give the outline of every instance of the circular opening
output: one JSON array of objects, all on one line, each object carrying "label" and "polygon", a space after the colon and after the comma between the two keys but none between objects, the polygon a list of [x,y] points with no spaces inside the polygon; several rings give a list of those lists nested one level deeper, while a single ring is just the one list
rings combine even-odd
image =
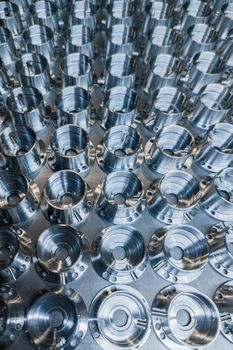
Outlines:
[{"label": "circular opening", "polygon": [[78,113],[84,110],[88,107],[89,102],[88,101],[88,92],[85,90],[81,88],[77,87],[67,87],[63,89],[62,88],[61,94],[58,95],[57,102],[58,109],[62,112],[70,114],[73,114]]},{"label": "circular opening", "polygon": [[167,155],[173,157],[178,157],[185,156],[192,146],[193,142],[193,138],[191,134],[185,129],[179,126],[172,125],[174,126],[168,126],[164,128],[159,136],[157,143],[158,147]]},{"label": "circular opening", "polygon": [[16,192],[12,192],[12,194],[11,192],[7,199],[8,203],[10,206],[14,206],[20,203],[21,199],[20,194]]},{"label": "circular opening", "polygon": [[179,199],[178,199],[177,195],[173,194],[174,193],[170,193],[166,195],[166,199],[168,203],[172,205],[176,205],[178,203]]},{"label": "circular opening", "polygon": [[35,143],[36,138],[34,132],[26,127],[22,126],[19,126],[15,127],[11,127],[13,128],[8,127],[4,129],[0,135],[0,145],[4,154],[11,157],[18,156],[22,156],[29,152],[33,147]]},{"label": "circular opening", "polygon": [[55,153],[59,153],[62,156],[71,157],[76,156],[87,147],[88,139],[87,133],[83,129],[79,127],[74,125],[70,126],[68,124],[57,129],[54,134],[51,140],[51,146]]},{"label": "circular opening", "polygon": [[61,65],[62,71],[66,74],[73,77],[78,77],[84,75],[90,71],[90,65],[88,57],[82,54],[76,53],[72,53],[74,54],[70,54],[63,59]]},{"label": "circular opening", "polygon": [[104,138],[104,143],[105,147],[109,149],[111,153],[112,151],[116,156],[123,157],[127,154],[132,154],[138,149],[140,142],[140,137],[136,130],[131,127],[119,126],[115,126],[117,127],[114,127],[109,130]]},{"label": "circular opening", "polygon": [[171,248],[170,253],[171,257],[176,260],[180,260],[184,257],[184,253],[183,249],[177,246],[175,246]]},{"label": "circular opening", "polygon": [[116,156],[123,157],[125,156],[125,151],[122,149],[116,149],[118,150],[114,150],[116,151],[114,152]]},{"label": "circular opening", "polygon": [[112,253],[114,258],[117,260],[122,260],[124,259],[126,255],[125,248],[121,246],[118,246],[114,248]]},{"label": "circular opening", "polygon": [[64,247],[58,247],[55,252],[55,257],[59,260],[65,260],[68,256],[69,255],[67,249]]},{"label": "circular opening", "polygon": [[182,309],[178,310],[178,311],[176,315],[176,318],[179,325],[183,327],[187,327],[190,323],[192,318],[191,317],[190,313],[187,310]]},{"label": "circular opening", "polygon": [[114,195],[114,202],[118,205],[124,204],[126,200],[125,195],[121,193],[118,193]]},{"label": "circular opening", "polygon": [[73,204],[74,200],[74,199],[73,195],[69,193],[66,193],[62,195],[61,198],[61,204],[65,206],[67,205],[69,206]]},{"label": "circular opening", "polygon": [[137,99],[136,95],[133,90],[125,88],[113,88],[111,89],[110,89],[106,96],[105,103],[106,108],[110,109],[111,112],[116,113],[128,113],[136,109],[136,105]]},{"label": "circular opening", "polygon": [[128,316],[124,310],[118,309],[120,310],[116,310],[113,315],[113,323],[118,327],[123,327],[127,324],[128,320]]},{"label": "circular opening", "polygon": [[42,101],[42,96],[38,90],[32,87],[26,87],[24,88],[17,88],[13,90],[12,91],[10,95],[7,99],[7,104],[11,110],[17,113],[22,113],[29,112],[35,109],[38,109]]},{"label": "circular opening", "polygon": [[50,327],[55,328],[61,327],[64,321],[64,315],[62,311],[60,310],[55,310],[57,309],[50,311],[49,314],[49,323]]}]

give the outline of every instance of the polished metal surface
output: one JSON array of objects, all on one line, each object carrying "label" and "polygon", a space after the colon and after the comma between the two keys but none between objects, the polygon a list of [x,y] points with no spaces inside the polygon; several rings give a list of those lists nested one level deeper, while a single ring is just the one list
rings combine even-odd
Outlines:
[{"label": "polished metal surface", "polygon": [[82,25],[83,24],[77,24],[79,25],[74,25],[69,28],[68,29],[66,33],[66,46],[65,44],[67,54],[78,52],[81,54],[85,55],[93,60],[95,52],[94,33],[94,32],[90,27]]}]

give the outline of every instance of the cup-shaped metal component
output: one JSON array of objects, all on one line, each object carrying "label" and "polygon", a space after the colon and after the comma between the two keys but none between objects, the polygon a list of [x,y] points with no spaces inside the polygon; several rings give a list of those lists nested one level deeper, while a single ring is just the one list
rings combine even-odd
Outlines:
[{"label": "cup-shaped metal component", "polygon": [[49,64],[53,61],[54,61],[56,57],[56,53],[54,40],[53,31],[49,27],[38,25],[33,25],[29,27],[24,31],[23,36],[28,52],[41,54],[42,55],[46,57],[49,63]]},{"label": "cup-shaped metal component", "polygon": [[109,129],[106,133],[103,139],[97,148],[96,157],[97,155],[97,161],[99,165],[104,172],[109,173],[115,170],[128,170],[132,171],[137,169],[142,163],[144,159],[144,155],[143,151],[142,140],[140,135],[135,128],[128,126],[123,125],[119,125]]},{"label": "cup-shaped metal component", "polygon": [[2,61],[6,67],[9,72],[10,72],[12,76],[14,72],[14,67],[11,67],[14,63],[16,55],[16,50],[11,32],[8,28],[2,27],[0,27],[0,57]]},{"label": "cup-shaped metal component", "polygon": [[192,215],[192,213],[197,205],[202,194],[198,181],[190,174],[184,171],[175,170],[168,173],[160,180],[151,185],[147,191],[148,205],[148,209],[150,213],[155,219],[167,224],[178,224],[187,223]]},{"label": "cup-shaped metal component", "polygon": [[8,94],[10,89],[12,86],[12,82],[9,76],[9,74],[7,70],[5,65],[1,59],[0,60],[0,94],[4,96],[4,95]]},{"label": "cup-shaped metal component", "polygon": [[161,54],[168,54],[173,55],[177,46],[179,39],[178,33],[172,28],[165,26],[156,26],[150,34],[149,39],[146,45],[143,59],[144,58],[145,62],[153,62],[158,55]]},{"label": "cup-shaped metal component", "polygon": [[170,86],[176,87],[179,80],[180,80],[182,69],[182,65],[180,60],[176,57],[172,55],[166,54],[159,54],[156,58],[146,79],[144,85],[144,90],[151,95],[154,95],[156,91],[162,87],[166,86],[167,87],[172,87]]},{"label": "cup-shaped metal component", "polygon": [[80,25],[74,25],[69,28],[66,33],[66,53],[68,54],[77,52],[86,56],[92,59],[94,58],[95,49],[94,36],[94,32],[90,27],[79,24]]},{"label": "cup-shaped metal component", "polygon": [[56,348],[63,347],[65,342],[68,350],[76,348],[80,343],[84,337],[87,330],[87,313],[85,303],[77,291],[69,293],[69,290],[60,288],[56,291],[48,291],[36,298],[29,308],[27,316],[27,333],[31,342],[35,347],[47,349],[54,347]]},{"label": "cup-shaped metal component", "polygon": [[112,25],[117,24],[124,24],[129,26],[133,26],[134,24],[135,17],[136,13],[136,4],[134,1],[114,0],[107,5],[106,10],[107,10],[106,17],[106,25],[109,29]]},{"label": "cup-shaped metal component", "polygon": [[113,285],[115,286],[109,286],[99,292],[92,301],[89,312],[90,318],[89,325],[91,333],[96,342],[104,349],[120,349],[140,348],[146,341],[150,334],[151,320],[149,307],[144,297],[134,288],[127,286]]},{"label": "cup-shaped metal component", "polygon": [[58,33],[60,29],[59,26],[58,8],[55,2],[41,0],[33,3],[29,8],[30,14],[31,24],[37,24],[41,26],[46,26],[48,27],[56,33]]},{"label": "cup-shaped metal component", "polygon": [[233,3],[229,2],[228,2],[221,7],[219,15],[216,18],[213,24],[216,29],[220,34],[221,38],[225,40],[232,31],[233,25]]},{"label": "cup-shaped metal component", "polygon": [[90,172],[94,162],[95,154],[94,147],[89,138],[85,130],[75,125],[64,125],[57,129],[52,136],[50,144],[51,146],[52,153],[49,158],[49,163],[51,167],[54,171],[65,169],[73,170],[79,173],[83,177],[87,176]]},{"label": "cup-shaped metal component", "polygon": [[149,255],[151,266],[158,275],[168,281],[178,283],[188,283],[196,279],[200,276],[208,262],[209,249],[207,240],[204,234],[195,227],[187,225],[180,225],[173,228],[163,229],[155,232],[152,236],[149,245]]},{"label": "cup-shaped metal component", "polygon": [[233,131],[233,125],[229,123],[219,123],[209,132],[206,141],[199,151],[194,157],[192,166],[195,173],[201,172],[200,176],[212,176],[224,169],[233,165],[233,137],[232,139]]},{"label": "cup-shaped metal component", "polygon": [[22,333],[25,321],[25,308],[22,302],[21,298],[18,294],[13,288],[8,285],[0,286],[0,296],[1,316],[1,320],[2,324],[1,331],[0,345],[1,349],[6,350],[15,342],[16,342],[19,337]]},{"label": "cup-shaped metal component", "polygon": [[165,25],[170,28],[174,17],[174,13],[176,2],[176,1],[171,2],[167,1],[149,1],[147,5],[146,3],[145,10],[145,14],[146,14],[142,29],[145,34],[146,34],[151,30],[157,25]]},{"label": "cup-shaped metal component", "polygon": [[14,37],[15,37],[21,34],[23,28],[19,11],[17,4],[9,2],[10,1],[3,1],[1,2],[0,3],[0,18],[1,24],[8,28],[11,32],[13,36]]},{"label": "cup-shaped metal component", "polygon": [[44,164],[46,159],[46,153],[44,144],[41,140],[37,141],[35,133],[32,130],[25,126],[11,126],[4,128],[0,134],[0,149],[2,154],[5,159],[5,168],[15,170],[21,172],[29,178],[33,178],[37,176]]},{"label": "cup-shaped metal component", "polygon": [[22,86],[31,86],[36,88],[44,94],[48,94],[50,87],[50,79],[48,63],[47,59],[43,56],[39,54],[33,53],[27,53],[22,55],[20,59],[16,63],[16,72]]},{"label": "cup-shaped metal component", "polygon": [[199,23],[201,24],[196,24],[190,27],[187,32],[187,36],[182,48],[181,52],[184,59],[188,61],[192,60],[192,59],[197,52],[212,50],[216,47],[218,41],[219,35],[215,28],[209,25],[204,23]]},{"label": "cup-shaped metal component", "polygon": [[233,167],[229,167],[221,171],[212,181],[209,190],[203,198],[202,197],[201,205],[204,211],[210,216],[217,221],[229,222],[233,222]]},{"label": "cup-shaped metal component", "polygon": [[105,67],[104,88],[107,90],[117,86],[128,87],[134,87],[135,80],[136,74],[136,61],[134,57],[124,54],[114,54],[107,59]]},{"label": "cup-shaped metal component", "polygon": [[90,211],[90,207],[92,206],[92,192],[82,178],[76,172],[69,170],[61,170],[50,176],[43,190],[43,195],[42,209],[47,219],[53,223],[78,225],[86,219]]},{"label": "cup-shaped metal component", "polygon": [[163,128],[167,126],[174,125],[180,122],[180,121],[184,115],[186,109],[188,104],[188,98],[186,94],[181,90],[174,87],[165,87],[158,90],[155,96],[155,99],[152,105],[147,118],[144,120],[144,124],[148,131],[153,135],[158,132]]},{"label": "cup-shaped metal component", "polygon": [[0,218],[1,222],[6,223],[21,223],[31,219],[36,212],[39,206],[40,198],[40,193],[38,188],[36,184],[28,181],[24,175],[18,172],[0,170]]},{"label": "cup-shaped metal component", "polygon": [[25,232],[21,229],[17,229],[12,226],[5,226],[1,225],[0,228],[0,283],[2,284],[11,282],[15,281],[21,277],[23,273],[27,271],[32,261],[32,257],[28,253],[28,245],[30,245],[30,241],[29,238],[25,239],[26,237]]},{"label": "cup-shaped metal component", "polygon": [[183,8],[183,14],[180,26],[180,30],[184,32],[185,32],[192,26],[196,24],[208,23],[212,10],[212,9],[209,3],[204,1],[198,0],[190,0],[192,1],[185,2],[182,8]]},{"label": "cup-shaped metal component", "polygon": [[75,0],[71,9],[71,14],[69,18],[69,25],[71,26],[77,24],[81,24],[89,27],[94,30],[96,25],[96,15],[95,17],[96,10],[93,1],[87,0]]},{"label": "cup-shaped metal component", "polygon": [[23,21],[22,25],[25,27],[26,27],[29,14],[28,11],[30,3],[31,5],[31,0],[11,0],[11,3],[13,3],[17,5],[18,6],[21,19]]},{"label": "cup-shaped metal component", "polygon": [[47,126],[45,107],[43,102],[43,98],[40,92],[36,88],[30,87],[19,87],[14,89],[13,89],[7,98],[7,105],[9,109],[12,122],[16,125],[23,125],[27,126],[32,129],[36,133],[41,131]]},{"label": "cup-shaped metal component", "polygon": [[62,60],[60,65],[61,69],[61,73],[62,83],[63,87],[70,86],[77,86],[87,90],[89,89],[92,82],[92,74],[91,65],[90,61],[88,57],[82,54],[78,53],[73,53],[68,55],[63,59]]},{"label": "cup-shaped metal component", "polygon": [[186,123],[187,128],[196,136],[203,137],[208,131],[212,127],[216,124],[227,119],[231,112],[232,104],[232,95],[230,89],[226,88],[223,84],[208,84],[202,91],[200,95],[195,102],[189,109],[190,109]]},{"label": "cup-shaped metal component", "polygon": [[92,117],[92,113],[90,103],[90,97],[88,92],[84,89],[79,87],[74,86],[63,88],[57,98],[57,102],[56,103],[57,107],[58,121],[58,125],[72,124],[77,125],[81,127],[89,133],[91,127],[94,123],[94,120],[90,117]]},{"label": "cup-shaped metal component", "polygon": [[119,125],[126,125],[130,126],[135,122],[139,116],[137,108],[138,101],[138,97],[135,92],[131,88],[121,87],[114,87],[108,91],[105,97],[104,107],[103,114],[103,119],[102,124],[104,128],[108,129],[114,126]]},{"label": "cup-shaped metal component", "polygon": [[220,313],[221,325],[221,332],[224,337],[230,342],[233,343],[232,333],[233,331],[233,321],[232,323],[233,315],[232,307],[233,297],[233,283],[232,281],[228,281],[218,287],[216,291],[213,299]]},{"label": "cup-shaped metal component", "polygon": [[143,238],[140,232],[129,226],[123,225],[115,225],[103,230],[97,236],[92,245],[92,263],[97,273],[106,280],[112,283],[129,283],[139,278],[145,270],[148,261],[145,243]]},{"label": "cup-shaped metal component", "polygon": [[36,245],[36,256],[37,254],[36,270],[38,273],[46,282],[54,284],[63,285],[74,281],[81,277],[88,268],[89,256],[90,247],[87,238],[73,227],[64,225],[55,225],[43,231],[38,238]]},{"label": "cup-shaped metal component", "polygon": [[136,30],[132,27],[122,24],[116,24],[107,29],[106,34],[106,55],[107,57],[112,55],[116,53],[122,53],[131,55],[135,53],[136,51],[135,45],[135,41],[137,36]]},{"label": "cup-shaped metal component", "polygon": [[162,129],[161,133],[156,137],[151,138],[145,145],[145,163],[148,168],[152,171],[154,178],[164,175],[168,172],[172,170],[181,169],[185,167],[185,163],[191,155],[191,153],[195,145],[195,141],[191,133],[186,129],[181,126],[177,125],[171,125]]},{"label": "cup-shaped metal component", "polygon": [[135,174],[129,171],[115,171],[107,175],[103,183],[98,186],[96,190],[96,210],[98,215],[104,220],[113,224],[126,224],[134,221],[138,219],[142,214],[145,208],[145,204],[143,198],[144,194],[143,191],[143,187],[141,182]]},{"label": "cup-shaped metal component", "polygon": [[161,290],[156,296],[152,305],[152,322],[154,330],[159,339],[164,345],[170,349],[177,349],[181,350],[192,349],[200,349],[213,343],[216,339],[219,333],[220,327],[220,317],[217,308],[211,299],[196,289],[187,285],[181,284],[175,285],[177,286],[171,285]]}]

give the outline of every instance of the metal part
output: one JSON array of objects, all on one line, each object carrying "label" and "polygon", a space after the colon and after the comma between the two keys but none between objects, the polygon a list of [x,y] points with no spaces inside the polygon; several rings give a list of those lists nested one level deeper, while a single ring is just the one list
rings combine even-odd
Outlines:
[{"label": "metal part", "polygon": [[81,127],[88,132],[89,132],[94,123],[94,119],[92,117],[92,113],[90,97],[88,91],[80,87],[72,86],[61,89],[61,91],[57,97],[56,103],[57,107],[57,113],[58,119],[57,121],[58,125],[73,124],[77,125]]},{"label": "metal part", "polygon": [[55,225],[43,231],[38,238],[36,245],[36,253],[37,257],[36,268],[37,272],[45,282],[60,285],[64,285],[72,282],[80,278],[88,268],[89,254],[90,247],[86,236],[81,233],[71,226],[61,225]]},{"label": "metal part", "polygon": [[95,158],[95,152],[94,147],[87,134],[85,130],[75,125],[64,125],[57,129],[52,136],[50,143],[52,152],[49,156],[48,161],[51,168],[55,171],[65,169],[69,169],[79,173],[83,177],[87,176],[90,172],[94,162]]},{"label": "metal part", "polygon": [[110,349],[114,350],[125,349],[138,349],[145,343],[150,333],[150,328],[151,324],[149,307],[144,297],[136,290],[130,287],[116,285],[107,287],[99,292],[92,301],[89,312],[90,316],[89,328],[93,337],[100,346],[104,349]]},{"label": "metal part", "polygon": [[230,342],[233,343],[233,312],[232,308],[233,298],[233,283],[232,281],[228,281],[218,287],[216,291],[213,299],[220,313],[221,323],[221,332],[226,339]]},{"label": "metal part", "polygon": [[193,226],[187,225],[181,225],[171,228],[167,228],[156,231],[152,236],[149,245],[149,256],[151,265],[153,269],[159,276],[168,281],[178,283],[188,283],[198,278],[202,273],[208,262],[209,249],[207,240],[202,232]]},{"label": "metal part", "polygon": [[24,326],[25,320],[25,309],[22,303],[21,297],[18,294],[12,287],[7,285],[0,287],[0,295],[1,317],[1,325],[0,342],[0,346],[2,350],[6,350],[18,339],[22,332]]},{"label": "metal part", "polygon": [[208,136],[205,142],[194,157],[192,164],[192,169],[194,170],[195,174],[201,177],[213,176],[225,168],[229,167],[233,165],[233,141],[232,137],[233,131],[233,125],[229,123],[217,123],[214,127],[208,134]]},{"label": "metal part", "polygon": [[[24,230],[11,226],[0,225],[0,283],[2,284],[7,283],[18,280],[29,268],[32,261],[32,258],[30,254],[31,241],[27,234]],[[0,342],[1,345],[1,339]]]},{"label": "metal part", "polygon": [[10,30],[6,28],[1,26],[0,29],[0,58],[4,64],[6,68],[9,75],[12,76],[14,75],[14,63],[16,56],[16,50],[13,38]]},{"label": "metal part", "polygon": [[128,283],[132,282],[140,277],[147,267],[148,259],[144,240],[140,232],[130,226],[122,225],[114,225],[102,230],[95,239],[92,245],[92,262],[95,269],[98,274],[109,282],[121,284],[122,283]]},{"label": "metal part", "polygon": [[0,60],[0,94],[5,97],[9,92],[9,91],[12,86],[13,85],[11,80],[4,63],[3,63],[1,59]]},{"label": "metal part", "polygon": [[149,139],[145,146],[145,164],[153,174],[152,177],[155,178],[159,176],[164,175],[171,170],[185,169],[188,165],[188,161],[189,160],[195,145],[195,141],[191,133],[186,129],[181,126],[177,125],[170,125],[162,129],[160,133],[157,137],[153,137]]},{"label": "metal part", "polygon": [[233,3],[229,2],[227,3],[222,5],[220,12],[213,24],[216,28],[216,30],[220,33],[221,37],[221,39],[226,39],[231,32],[232,32],[233,26]]},{"label": "metal part", "polygon": [[136,30],[132,27],[122,24],[115,24],[106,30],[106,46],[105,44],[106,49],[105,56],[108,57],[114,54],[119,53],[129,54],[128,55],[136,54],[137,50],[135,45],[136,45],[135,41],[136,41],[137,34]]},{"label": "metal part", "polygon": [[167,224],[180,224],[185,223],[190,220],[196,211],[196,207],[202,194],[201,188],[198,182],[190,173],[183,171],[176,170],[168,172],[165,176],[151,184],[147,192],[147,201],[148,209],[153,218]]},{"label": "metal part", "polygon": [[180,24],[180,29],[182,32],[186,32],[190,27],[196,24],[205,24],[209,22],[209,19],[212,11],[211,4],[207,1],[196,0],[192,0],[190,1],[184,2],[183,7],[183,13],[182,20]]},{"label": "metal part", "polygon": [[0,17],[1,25],[2,25],[10,30],[13,36],[16,40],[19,35],[21,35],[23,28],[18,7],[17,4],[9,2],[10,1],[1,1],[0,4]]},{"label": "metal part", "polygon": [[176,1],[159,1],[155,0],[157,1],[148,1],[148,5],[147,3],[145,7],[145,12],[146,14],[145,19],[143,23],[142,30],[145,34],[147,34],[157,25],[165,25],[168,27],[170,27],[174,19],[174,11],[176,3]]},{"label": "metal part", "polygon": [[58,8],[55,2],[41,0],[35,2],[31,4],[29,8],[30,14],[31,24],[37,24],[41,26],[46,26],[56,33],[58,33],[60,30],[59,22],[58,17]]},{"label": "metal part", "polygon": [[96,23],[96,19],[95,14],[96,10],[93,1],[89,0],[74,0],[73,3],[71,10],[71,15],[69,18],[69,25],[71,26],[77,24],[81,24],[90,27],[91,29],[95,29]]},{"label": "metal part", "polygon": [[97,187],[95,195],[96,211],[99,216],[104,220],[110,223],[115,224],[126,224],[130,222],[133,222],[139,218],[142,214],[145,208],[145,204],[143,198],[143,187],[141,182],[135,174],[129,171],[119,171],[121,170],[110,173],[101,184]]},{"label": "metal part", "polygon": [[68,29],[66,33],[66,44],[65,42],[66,53],[68,54],[77,52],[86,56],[92,59],[94,58],[95,50],[94,36],[94,32],[90,27],[79,24],[80,25],[74,25],[69,28]]},{"label": "metal part", "polygon": [[28,310],[26,327],[27,325],[27,333],[30,340],[34,347],[42,350],[52,348],[69,350],[74,349],[80,344],[87,330],[87,314],[86,307],[80,294],[71,289],[61,288],[54,291],[48,291],[37,297]]},{"label": "metal part", "polygon": [[44,164],[46,160],[46,151],[44,143],[41,140],[37,141],[35,133],[27,127],[23,126],[11,126],[3,129],[0,133],[0,150],[5,161],[5,168],[19,171],[26,175],[29,178],[33,178],[37,176]]},{"label": "metal part", "polygon": [[80,175],[73,171],[69,170],[61,170],[50,176],[44,188],[43,193],[42,205],[41,206],[44,214],[47,219],[53,223],[77,225],[82,223],[87,217],[90,211],[92,204],[92,192],[88,185],[84,181]]},{"label": "metal part", "polygon": [[133,26],[134,24],[136,12],[136,5],[135,1],[114,0],[112,0],[106,7],[107,12],[106,19],[106,27],[109,28],[113,25],[118,24],[122,24],[130,26]]},{"label": "metal part", "polygon": [[47,126],[49,121],[46,115],[45,108],[42,95],[36,88],[30,87],[19,87],[12,90],[7,98],[7,106],[9,109],[10,115],[12,122],[16,125],[23,125],[27,126],[32,129],[36,133],[41,132]]},{"label": "metal part", "polygon": [[114,126],[119,125],[125,125],[130,126],[134,124],[139,118],[139,114],[137,109],[138,97],[134,90],[130,88],[122,87],[114,87],[107,92],[105,97],[103,114],[102,125],[106,130]]},{"label": "metal part", "polygon": [[87,90],[89,89],[92,82],[92,74],[90,62],[89,58],[87,56],[77,53],[73,53],[68,55],[63,59],[62,60],[60,64],[61,72],[62,85],[63,87],[70,86],[77,86]]},{"label": "metal part", "polygon": [[213,343],[218,335],[220,328],[220,319],[218,310],[214,303],[205,295],[194,288],[186,285],[179,284],[175,286],[171,285],[161,290],[156,296],[152,306],[152,320],[154,330],[159,339],[164,345],[170,349],[182,350],[202,348]]},{"label": "metal part", "polygon": [[103,139],[99,145],[98,144],[96,155],[98,164],[104,172],[109,173],[115,170],[136,170],[143,162],[144,158],[144,154],[143,150],[141,137],[135,128],[123,125],[119,125],[109,129],[106,133]]}]

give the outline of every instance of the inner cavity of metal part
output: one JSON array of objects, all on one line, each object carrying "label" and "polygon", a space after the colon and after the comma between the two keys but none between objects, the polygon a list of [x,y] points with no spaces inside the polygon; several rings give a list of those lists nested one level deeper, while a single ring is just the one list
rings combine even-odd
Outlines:
[{"label": "inner cavity of metal part", "polygon": [[131,127],[126,127],[119,126],[115,127],[114,127],[109,130],[104,138],[104,143],[105,147],[117,156],[122,157],[126,155],[134,154],[137,150],[139,146],[140,141],[140,137],[138,133],[135,129]]},{"label": "inner cavity of metal part", "polygon": [[12,129],[8,128],[4,129],[0,135],[0,143],[2,150],[3,153],[8,156],[21,156],[26,154],[27,153],[34,147],[36,140],[34,132],[30,129],[25,127],[17,127],[17,129]]},{"label": "inner cavity of metal part", "polygon": [[126,77],[134,73],[135,67],[135,59],[131,56],[130,56],[123,54],[113,54],[106,62],[106,68],[109,72],[112,75],[118,77]]},{"label": "inner cavity of metal part", "polygon": [[229,168],[224,170],[216,177],[214,181],[216,189],[219,195],[225,200],[230,203],[233,203],[233,187],[232,183],[233,175],[233,168]]},{"label": "inner cavity of metal part", "polygon": [[168,126],[162,130],[157,141],[157,145],[163,152],[164,153],[169,156],[180,157],[186,155],[193,145],[193,138],[189,131],[181,127],[177,126]]},{"label": "inner cavity of metal part", "polygon": [[223,70],[224,66],[224,60],[219,57],[221,56],[216,55],[216,53],[212,51],[204,51],[195,56],[193,60],[195,65],[197,69],[203,73],[208,74],[215,74],[219,73]]},{"label": "inner cavity of metal part", "polygon": [[37,25],[33,25],[24,31],[23,36],[25,41],[29,46],[30,44],[33,45],[40,46],[45,44],[48,42],[53,39],[53,34],[52,30],[49,27]]},{"label": "inner cavity of metal part", "polygon": [[87,74],[90,70],[91,69],[88,57],[84,55],[77,53],[73,53],[75,54],[70,54],[64,58],[61,65],[62,71],[66,74],[70,76],[77,77]]},{"label": "inner cavity of metal part", "polygon": [[157,56],[155,61],[152,66],[152,71],[154,75],[157,75],[161,77],[167,77],[169,78],[177,75],[181,70],[181,66],[179,60],[175,57],[171,55],[167,54],[162,54]]},{"label": "inner cavity of metal part", "polygon": [[73,157],[77,155],[86,149],[88,141],[88,137],[85,131],[79,127],[66,125],[56,130],[52,138],[51,143],[53,150],[58,153],[65,157]]},{"label": "inner cavity of metal part", "polygon": [[120,113],[127,113],[132,111],[136,109],[136,95],[134,91],[130,89],[120,89],[120,91],[119,88],[114,89],[114,88],[110,90],[106,97],[106,101],[105,105],[110,111]]},{"label": "inner cavity of metal part", "polygon": [[232,154],[233,152],[233,147],[232,128],[232,124],[224,123],[218,123],[214,128],[210,134],[209,139],[210,144],[214,147],[220,152],[228,154]]},{"label": "inner cavity of metal part", "polygon": [[94,39],[94,35],[90,28],[86,26],[80,25],[74,25],[69,28],[67,32],[67,39],[72,45],[79,46],[84,45],[93,41]]},{"label": "inner cavity of metal part", "polygon": [[44,72],[48,66],[46,58],[44,56],[37,54],[33,54],[29,53],[21,56],[21,59],[17,62],[16,63],[16,68],[19,74],[23,75],[24,76],[31,76],[38,75]]},{"label": "inner cavity of metal part", "polygon": [[130,17],[134,14],[136,10],[135,3],[133,2],[127,2],[120,0],[122,1],[116,0],[118,1],[111,2],[111,3],[107,5],[107,9],[108,13],[112,15],[114,18],[119,19],[123,19],[129,17]]},{"label": "inner cavity of metal part", "polygon": [[173,29],[169,28],[166,26],[156,26],[153,30],[150,36],[150,39],[154,45],[159,46],[169,46],[173,44],[177,41],[178,37],[176,33]]},{"label": "inner cavity of metal part", "polygon": [[188,29],[188,33],[192,36],[192,40],[197,42],[198,43],[202,44],[207,43],[212,43],[217,40],[218,36],[218,34],[215,30],[214,27],[212,27],[206,24],[200,24],[198,23]]},{"label": "inner cavity of metal part", "polygon": [[62,89],[60,94],[58,96],[57,105],[58,103],[58,108],[66,113],[68,113],[73,114],[78,113],[84,110],[88,107],[88,95],[87,91],[81,88],[77,87],[67,87],[63,89]]},{"label": "inner cavity of metal part", "polygon": [[2,270],[10,266],[13,261],[15,256],[17,253],[19,249],[19,244],[18,240],[16,236],[10,229],[6,227],[2,227],[0,230],[0,270]]},{"label": "inner cavity of metal part", "polygon": [[55,5],[55,3],[44,1],[39,1],[31,5],[30,10],[30,11],[34,16],[38,18],[45,19],[52,16],[56,13],[57,8]]},{"label": "inner cavity of metal part", "polygon": [[136,38],[136,32],[133,28],[126,25],[120,24],[116,24],[107,30],[106,34],[109,40],[116,45],[123,45],[134,42],[134,41]]},{"label": "inner cavity of metal part", "polygon": [[12,91],[7,100],[8,105],[10,109],[17,113],[23,113],[33,111],[33,110],[38,108],[40,105],[42,101],[42,96],[39,91],[31,87],[29,88],[17,88]]},{"label": "inner cavity of metal part", "polygon": [[1,171],[0,174],[0,202],[2,202],[4,206],[8,206],[13,207],[18,205],[26,195],[28,190],[28,185],[25,177],[19,173],[13,172]]}]

